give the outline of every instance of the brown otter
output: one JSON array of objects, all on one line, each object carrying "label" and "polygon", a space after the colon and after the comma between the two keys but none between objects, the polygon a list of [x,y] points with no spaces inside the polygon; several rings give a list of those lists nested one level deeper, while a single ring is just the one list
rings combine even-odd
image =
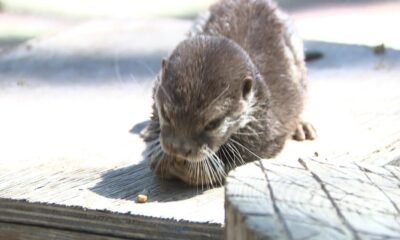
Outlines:
[{"label": "brown otter", "polygon": [[210,8],[208,17],[198,29],[178,45],[167,60],[162,60],[162,69],[155,83],[153,95],[154,101],[151,122],[142,135],[148,146],[146,151],[151,161],[151,168],[160,176],[166,178],[178,178],[191,185],[210,185],[222,183],[227,172],[236,166],[262,158],[272,158],[280,152],[288,138],[292,136],[297,140],[314,139],[315,133],[311,125],[303,123],[300,119],[306,97],[307,83],[302,41],[294,34],[288,19],[271,0],[222,0]]}]

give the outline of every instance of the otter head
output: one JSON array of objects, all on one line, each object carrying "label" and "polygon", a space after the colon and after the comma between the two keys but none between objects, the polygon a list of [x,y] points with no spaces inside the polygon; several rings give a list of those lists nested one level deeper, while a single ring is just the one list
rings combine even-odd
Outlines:
[{"label": "otter head", "polygon": [[252,105],[254,104],[255,78],[259,76],[249,57],[241,47],[232,41],[222,37],[198,36],[181,42],[168,59],[162,61],[162,72],[156,88],[155,99],[159,117],[161,130],[160,137],[161,146],[166,154],[192,162],[198,162],[204,160],[211,154],[215,153],[229,138],[235,132],[249,121]]}]

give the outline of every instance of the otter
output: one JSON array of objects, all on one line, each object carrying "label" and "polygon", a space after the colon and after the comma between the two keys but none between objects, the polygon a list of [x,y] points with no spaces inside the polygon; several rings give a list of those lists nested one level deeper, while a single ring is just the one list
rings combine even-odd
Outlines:
[{"label": "otter", "polygon": [[162,60],[160,73],[155,81],[153,91],[153,112],[150,123],[142,133],[143,140],[147,142],[146,155],[151,162],[150,166],[157,175],[164,179],[177,178],[191,185],[213,186],[222,184],[228,172],[235,167],[254,160],[274,158],[282,149],[290,137],[300,141],[317,137],[312,125],[302,121],[301,116],[305,103],[307,92],[307,78],[302,41],[295,33],[288,17],[271,0],[222,0],[210,7],[208,15],[173,51],[167,59]]}]

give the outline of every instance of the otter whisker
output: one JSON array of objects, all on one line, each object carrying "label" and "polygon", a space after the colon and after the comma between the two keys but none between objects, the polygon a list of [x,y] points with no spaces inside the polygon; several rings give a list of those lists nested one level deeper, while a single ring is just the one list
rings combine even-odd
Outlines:
[{"label": "otter whisker", "polygon": [[210,166],[213,172],[214,177],[216,185],[217,184],[221,184],[220,177],[220,175],[216,172],[215,167],[214,161],[210,161]]},{"label": "otter whisker", "polygon": [[213,187],[214,176],[213,173],[210,168],[210,164],[209,162],[212,157],[210,151],[209,152],[209,148],[206,147],[203,151],[206,156],[201,162],[204,170],[205,168],[205,174],[206,172],[209,180],[208,184],[207,182],[207,187]]},{"label": "otter whisker", "polygon": [[193,162],[188,162],[189,170],[190,181],[193,182],[194,180],[193,181],[193,176],[195,176],[195,172],[196,168],[195,167],[195,163]]},{"label": "otter whisker", "polygon": [[227,155],[226,151],[228,150],[224,148],[226,147],[226,145],[222,145],[220,148],[222,154],[223,154],[226,161],[229,166],[230,169],[234,168],[232,166],[232,164],[228,156]]},{"label": "otter whisker", "polygon": [[[193,163],[195,167],[195,176],[197,188],[198,190],[199,176],[199,171],[200,165],[199,167],[200,163],[199,162],[195,162]],[[202,184],[204,183],[201,183],[202,190],[203,192],[203,188]]]},{"label": "otter whisker", "polygon": [[198,172],[201,181],[202,189],[203,191],[204,189],[204,184],[207,189],[209,187],[209,183],[208,185],[206,178],[208,176],[208,172],[207,172],[205,163],[207,160],[209,156],[209,153],[206,151],[204,150],[202,151],[205,155],[201,161],[199,163],[198,161],[199,170],[199,174]]},{"label": "otter whisker", "polygon": [[191,162],[187,162],[187,169],[186,170],[189,174],[189,176],[192,176],[193,172],[193,167]]},{"label": "otter whisker", "polygon": [[197,173],[197,168],[198,170],[197,165],[199,165],[195,162],[193,162],[191,163],[192,171],[191,177],[192,176],[196,176],[194,177],[193,177],[195,182],[198,182]]},{"label": "otter whisker", "polygon": [[[246,125],[246,126],[240,129],[236,132],[232,134],[235,135],[253,136],[256,136],[264,134],[263,132],[257,132],[255,129],[248,125]],[[242,131],[242,132],[239,130],[249,130],[247,131]]]},{"label": "otter whisker", "polygon": [[258,136],[262,134],[261,132],[257,133],[251,133],[239,132],[235,132],[237,133],[232,133],[232,135],[236,135],[247,136]]},{"label": "otter whisker", "polygon": [[217,170],[220,174],[220,179],[222,180],[226,177],[226,173],[224,164],[219,157],[215,154],[215,162],[217,166]]},{"label": "otter whisker", "polygon": [[[255,134],[257,134],[257,131],[253,128],[251,126],[247,125],[247,128],[252,132]],[[264,133],[258,132],[262,134]]]},{"label": "otter whisker", "polygon": [[211,163],[210,165],[214,174],[215,178],[215,179],[218,183],[222,184],[221,181],[222,176],[220,176],[225,174],[223,167],[221,169],[221,162],[218,156],[210,149],[211,156],[210,163]]},{"label": "otter whisker", "polygon": [[[202,160],[202,164],[201,164],[205,173],[208,178],[210,183],[212,183],[212,177],[209,169],[208,158],[206,159],[203,161]],[[208,152],[205,153],[208,155]],[[208,186],[208,183],[207,184]]]},{"label": "otter whisker", "polygon": [[[226,176],[226,174],[224,170],[223,171],[223,168],[221,172],[220,166],[216,166],[216,168],[220,169],[218,171],[217,169],[216,175],[217,173],[217,178],[219,179],[217,179],[219,184],[222,185],[223,183],[223,181]],[[213,162],[218,165],[218,162],[216,161],[217,162]]]},{"label": "otter whisker", "polygon": [[230,155],[231,153],[231,158],[227,161],[230,168],[230,170],[238,166],[239,162],[241,165],[243,161],[241,159],[240,153],[239,153],[232,148],[231,143],[230,145],[229,142],[225,144],[223,149],[225,154],[225,152],[228,152]]},{"label": "otter whisker", "polygon": [[253,155],[259,159],[263,159],[260,157],[256,154],[250,150],[246,147],[242,145],[242,144],[235,140],[231,138],[229,139],[233,142],[231,143],[235,143],[241,147],[246,150]]},{"label": "otter whisker", "polygon": [[149,146],[151,146],[160,144],[160,139],[158,138],[155,139],[147,142],[148,147]]},{"label": "otter whisker", "polygon": [[201,180],[202,192],[204,189],[204,182],[203,182],[205,179],[205,175],[203,163],[199,163],[198,165],[199,175],[201,174],[200,178]]},{"label": "otter whisker", "polygon": [[215,156],[211,154],[210,161],[210,166],[214,176],[216,182],[221,183],[221,179],[220,181],[221,176],[222,175],[218,174],[220,172],[218,168]]},{"label": "otter whisker", "polygon": [[144,152],[144,155],[147,156],[151,155],[154,151],[159,150],[161,148],[159,139],[155,139],[157,140],[154,140],[146,144],[146,148]]},{"label": "otter whisker", "polygon": [[202,162],[199,162],[195,165],[197,166],[196,169],[197,167],[196,179],[200,179],[198,180],[197,181],[197,182],[201,181],[201,188],[203,192],[204,190],[204,179],[205,177],[204,170]]},{"label": "otter whisker", "polygon": [[160,139],[155,139],[146,143],[146,148],[151,148],[160,144]]},{"label": "otter whisker", "polygon": [[[237,147],[228,141],[228,143],[227,143],[231,148],[238,158],[238,162],[241,164],[244,164],[245,162],[242,157],[239,150],[238,151]],[[237,167],[237,163],[235,161],[235,163]]]},{"label": "otter whisker", "polygon": [[208,147],[208,152],[209,150],[211,157],[212,155],[214,159],[220,168],[223,169],[224,165],[224,164],[216,153],[209,148]]},{"label": "otter whisker", "polygon": [[211,156],[210,161],[212,165],[216,178],[216,179],[221,186],[223,181],[223,180],[226,176],[226,174],[224,164],[219,157],[215,152],[208,148],[208,152],[209,151]]},{"label": "otter whisker", "polygon": [[236,168],[238,166],[244,164],[245,164],[245,163],[242,157],[240,152],[239,151],[236,146],[235,146],[231,143],[229,143],[229,145],[233,150],[234,155],[235,153],[235,160],[234,164]]},{"label": "otter whisker", "polygon": [[[191,165],[193,170],[191,174],[190,175],[192,179],[190,180],[194,183],[198,183],[198,164],[199,166],[198,162],[191,162]],[[198,184],[196,184],[197,188],[197,192],[198,190]]]},{"label": "otter whisker", "polygon": [[156,145],[152,147],[148,147],[144,153],[145,157],[149,157],[155,153],[160,152],[158,151],[162,151],[162,148],[159,146]]},{"label": "otter whisker", "polygon": [[150,151],[147,153],[146,153],[145,157],[150,159],[154,159],[156,158],[163,153],[163,149],[162,151],[161,147],[156,147]]},{"label": "otter whisker", "polygon": [[218,181],[217,180],[217,176],[216,176],[214,168],[212,166],[212,161],[213,157],[210,153],[210,155],[206,162],[207,166],[208,169],[211,175],[211,179],[212,179],[210,183],[210,184],[213,189],[214,185],[214,182]]},{"label": "otter whisker", "polygon": [[204,190],[204,186],[206,183],[206,187],[209,187],[206,178],[207,176],[209,182],[211,181],[211,177],[207,168],[206,163],[207,162],[209,157],[209,153],[205,150],[207,149],[202,149],[202,153],[205,155],[197,164],[198,167],[198,171],[197,175],[200,179],[201,181],[202,191]]},{"label": "otter whisker", "polygon": [[255,117],[251,118],[254,120],[252,121],[270,121],[270,119],[266,118],[253,118]]},{"label": "otter whisker", "polygon": [[[232,154],[232,158],[228,160],[232,160],[233,160],[234,168],[236,165],[236,155],[231,146],[229,146],[229,143],[225,143],[224,147],[228,148],[226,150],[226,151],[231,154]],[[230,166],[232,166],[231,163],[232,165],[231,161],[229,161]]]},{"label": "otter whisker", "polygon": [[[199,170],[198,172],[199,168],[199,164],[198,162],[194,162],[193,164],[195,167],[194,171],[195,181],[197,183],[199,182]],[[196,183],[197,189],[198,192],[198,183],[197,185]]]},{"label": "otter whisker", "polygon": [[198,173],[197,173],[200,178],[201,182],[202,192],[204,189],[204,185],[203,178],[205,181],[206,173],[205,166],[204,162],[207,161],[208,157],[208,152],[204,149],[201,150],[201,151],[205,156],[205,157],[201,159],[202,160],[198,162]]}]

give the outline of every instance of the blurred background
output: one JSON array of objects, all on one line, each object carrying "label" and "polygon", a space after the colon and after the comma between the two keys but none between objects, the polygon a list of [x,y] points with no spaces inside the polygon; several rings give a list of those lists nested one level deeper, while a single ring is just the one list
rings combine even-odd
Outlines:
[{"label": "blurred background", "polygon": [[[139,17],[152,18],[193,18],[200,12],[204,11],[214,0],[103,0],[0,0],[0,51],[13,47],[27,40],[40,36],[62,31],[85,21],[101,18],[118,18],[135,19]],[[291,13],[295,19],[304,38],[311,39],[316,39],[350,43],[362,43],[372,45],[383,42],[393,47],[400,47],[400,38],[396,26],[400,21],[400,2],[395,0],[390,1],[382,0],[278,0],[281,7]]]}]

